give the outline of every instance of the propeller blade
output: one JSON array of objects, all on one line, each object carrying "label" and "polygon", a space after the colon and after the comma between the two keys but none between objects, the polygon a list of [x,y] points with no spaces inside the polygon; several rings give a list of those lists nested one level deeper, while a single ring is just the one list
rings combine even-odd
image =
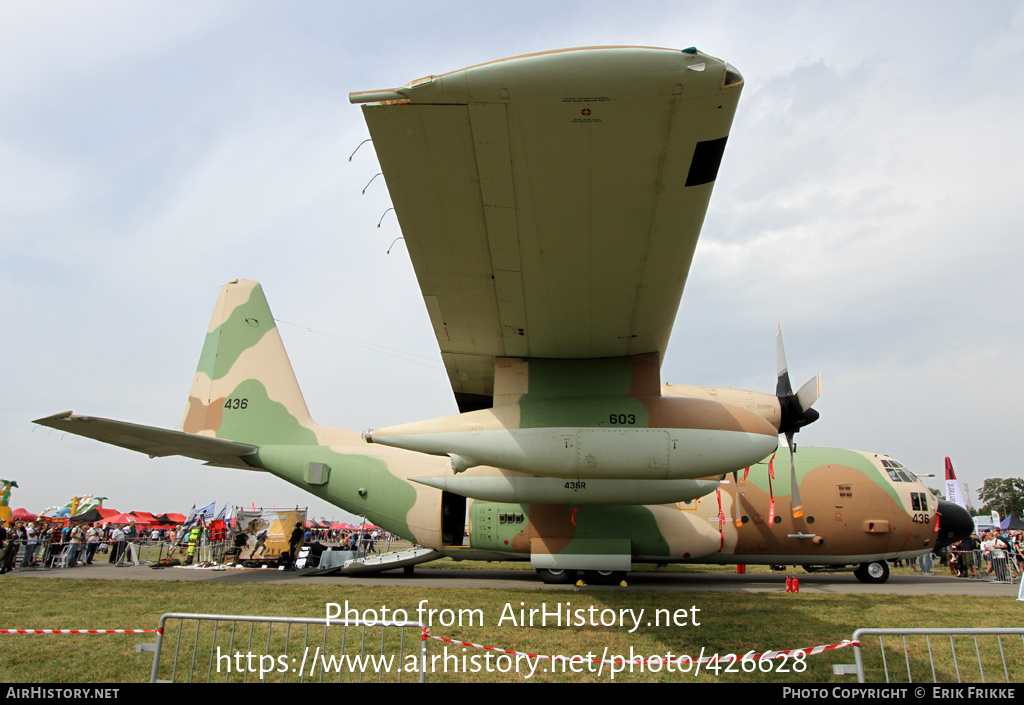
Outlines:
[{"label": "propeller blade", "polygon": [[777,328],[777,351],[778,377],[776,395],[779,401],[781,415],[779,433],[785,433],[789,439],[792,433],[820,418],[818,412],[810,408],[820,395],[821,385],[821,375],[815,376],[801,387],[798,393],[793,394],[781,331],[781,323]]},{"label": "propeller blade", "polygon": [[796,395],[801,411],[807,411],[821,395],[821,375],[818,374],[803,385]]},{"label": "propeller blade", "polygon": [[781,332],[781,322],[777,326],[776,340],[777,344],[777,387],[776,392],[777,396],[784,397],[792,395],[792,389],[789,376],[783,340]]},{"label": "propeller blade", "polygon": [[[738,501],[733,504],[735,517],[734,522],[737,529],[742,528],[742,514],[738,509]],[[738,471],[732,471],[733,481],[733,485],[736,490],[737,497],[735,498],[738,500],[739,488]]]},{"label": "propeller blade", "polygon": [[789,447],[791,464],[791,491],[792,513],[793,518],[796,519],[803,516],[803,506],[800,496],[798,483],[795,468],[795,445],[793,441],[792,432],[786,434],[787,442]]},{"label": "propeller blade", "polygon": [[791,489],[792,515],[794,519],[803,517],[803,509],[795,467],[795,455],[796,447],[793,439],[794,433],[804,426],[817,420],[819,413],[810,408],[820,396],[821,388],[821,375],[817,375],[804,384],[797,393],[793,394],[786,358],[780,323],[776,330],[778,379],[776,393],[781,407],[782,417],[780,424],[780,432],[784,433],[790,454],[791,474]]}]

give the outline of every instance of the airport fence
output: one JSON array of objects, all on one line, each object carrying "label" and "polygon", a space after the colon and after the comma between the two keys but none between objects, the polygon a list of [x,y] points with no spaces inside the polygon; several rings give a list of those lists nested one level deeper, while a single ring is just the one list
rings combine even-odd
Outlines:
[{"label": "airport fence", "polygon": [[424,682],[427,644],[422,626],[413,622],[360,621],[302,618],[177,613],[167,613],[160,618],[156,643],[140,645],[137,651],[154,652],[150,682],[222,683]]},{"label": "airport fence", "polygon": [[859,629],[852,634],[856,664],[834,666],[836,674],[857,675],[859,682],[904,682],[963,683],[1024,682],[1024,628],[910,628],[904,629]]}]

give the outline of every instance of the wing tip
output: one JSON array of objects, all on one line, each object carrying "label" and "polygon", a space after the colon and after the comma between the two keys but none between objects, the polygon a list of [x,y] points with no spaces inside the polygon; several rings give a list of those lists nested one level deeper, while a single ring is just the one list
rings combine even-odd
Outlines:
[{"label": "wing tip", "polygon": [[53,423],[69,419],[69,418],[73,417],[73,411],[70,410],[62,412],[53,415],[33,420],[32,423],[43,425],[49,425]]}]

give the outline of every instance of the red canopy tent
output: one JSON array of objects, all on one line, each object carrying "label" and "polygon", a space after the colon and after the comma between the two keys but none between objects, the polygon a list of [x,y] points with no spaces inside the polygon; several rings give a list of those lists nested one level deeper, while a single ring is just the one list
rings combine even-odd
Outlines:
[{"label": "red canopy tent", "polygon": [[101,525],[112,524],[134,524],[144,526],[149,524],[149,523],[130,513],[125,513],[106,518],[99,522]]},{"label": "red canopy tent", "polygon": [[81,514],[72,517],[70,520],[76,523],[91,523],[100,522],[106,519],[121,514],[118,510],[112,508],[94,507]]}]

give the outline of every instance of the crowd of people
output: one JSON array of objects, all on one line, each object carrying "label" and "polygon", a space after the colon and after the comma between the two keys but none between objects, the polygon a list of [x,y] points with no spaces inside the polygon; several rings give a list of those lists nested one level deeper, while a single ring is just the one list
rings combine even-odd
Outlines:
[{"label": "crowd of people", "polygon": [[356,544],[366,546],[389,537],[388,533],[378,528],[332,529],[311,528],[305,530],[305,543],[317,541],[327,544],[344,545]]},{"label": "crowd of people", "polygon": [[899,567],[906,563],[912,571],[924,574],[935,574],[936,563],[953,575],[963,578],[978,578],[1010,582],[1024,572],[1024,531],[1013,531],[991,530],[973,534],[954,545],[908,560],[895,560],[892,565]]},{"label": "crowd of people", "polygon": [[[74,567],[93,563],[98,553],[104,554],[110,563],[119,563],[125,558],[127,546],[168,546],[168,556],[181,552],[186,565],[193,564],[201,548],[216,547],[222,543],[226,549],[232,542],[227,536],[214,533],[205,522],[199,521],[188,527],[123,525],[40,520],[34,521],[13,521],[7,524],[0,521],[0,575],[17,569]],[[319,545],[323,551],[331,547],[373,554],[377,542],[390,536],[382,530],[303,529],[299,524],[289,537],[290,561],[292,565],[300,545]],[[257,548],[247,552],[242,558],[262,557],[262,546],[266,541],[266,530],[261,537],[257,536]]]},{"label": "crowd of people", "polygon": [[0,521],[0,575],[19,568],[47,567],[73,567],[83,564],[92,564],[96,555],[101,549],[109,555],[108,561],[117,563],[128,541],[135,537],[134,527],[122,527],[115,525],[102,526],[96,523],[78,524],[38,520],[33,522],[14,521],[5,526]]},{"label": "crowd of people", "polygon": [[1002,581],[1010,581],[1024,573],[1024,531],[1002,531],[992,530],[966,538],[950,550],[950,570],[961,577],[978,577],[984,569],[984,577]]}]

